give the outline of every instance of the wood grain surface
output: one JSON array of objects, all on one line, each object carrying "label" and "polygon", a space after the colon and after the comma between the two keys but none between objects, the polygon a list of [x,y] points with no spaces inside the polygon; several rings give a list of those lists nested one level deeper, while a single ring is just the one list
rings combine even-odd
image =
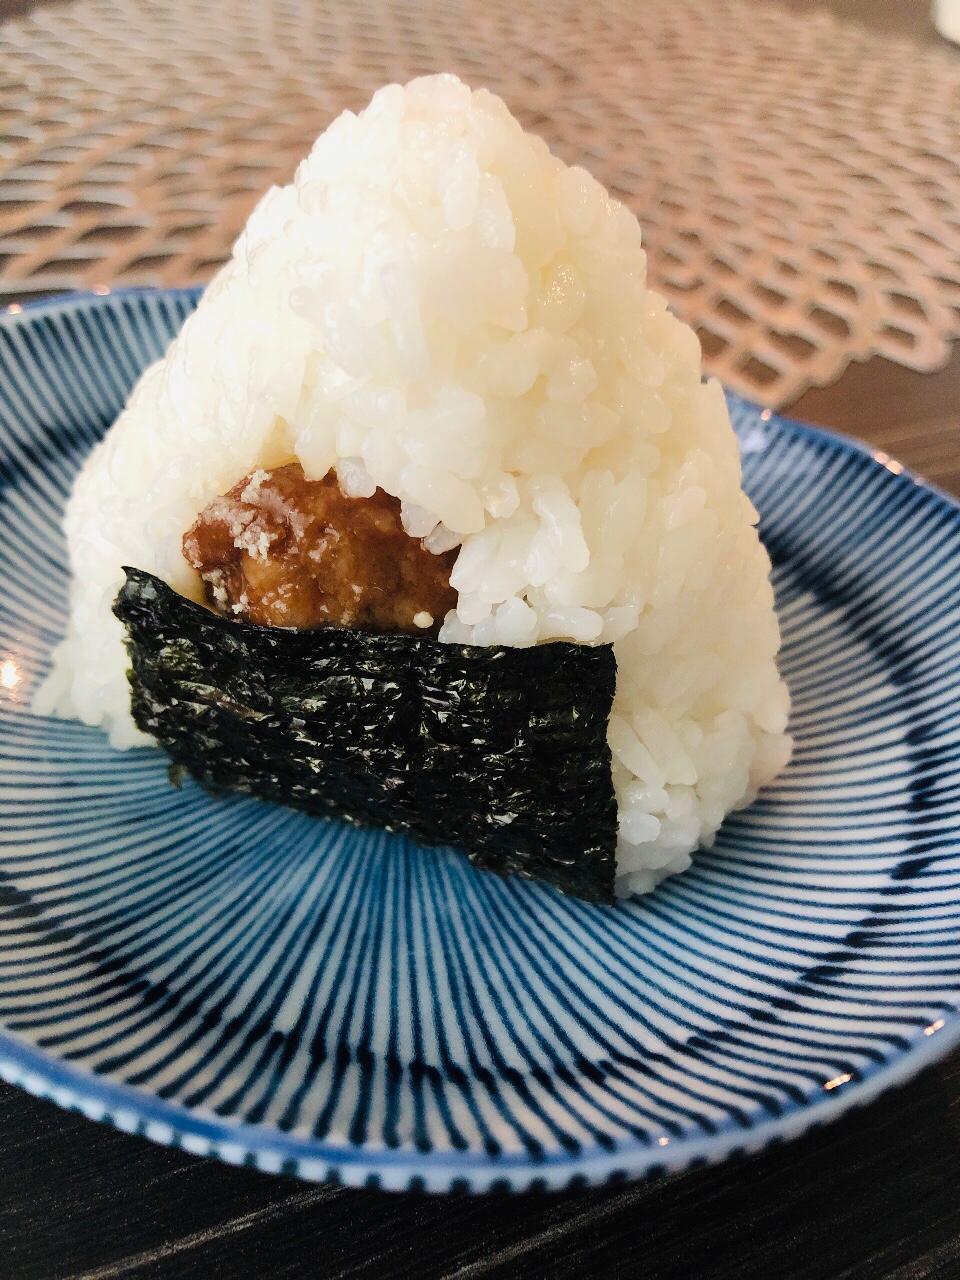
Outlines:
[{"label": "wood grain surface", "polygon": [[[111,1280],[115,1277],[282,1280],[388,1277],[392,1280],[633,1277],[656,1280],[957,1280],[960,1275],[960,1054],[868,1107],[802,1139],[751,1158],[653,1183],[578,1194],[436,1198],[315,1187],[191,1157],[104,1128],[0,1085],[0,1280]],[[960,350],[940,373],[921,376],[879,359],[852,366],[834,386],[807,392],[788,413],[859,436],[955,494],[960,494]],[[826,6],[844,16],[936,41],[923,0],[835,0]],[[30,0],[0,0],[0,17],[31,7]],[[821,0],[792,0],[792,7],[821,7]]]},{"label": "wood grain surface", "polygon": [[906,464],[913,471],[956,495],[960,495],[960,349],[956,345],[945,368],[933,374],[920,374],[879,358],[849,366],[842,377],[830,387],[811,389],[783,411],[786,415],[855,435]]},{"label": "wood grain surface", "polygon": [[755,1157],[657,1182],[577,1194],[486,1197],[429,1197],[314,1187],[153,1147],[7,1089],[0,1096],[0,1274],[13,1280],[107,1280],[116,1277],[289,1278],[293,1280],[388,1277],[392,1280],[631,1277],[666,1280],[955,1280],[960,1273],[960,1200],[956,1188],[960,1141],[960,1060],[954,1060],[832,1126]]}]

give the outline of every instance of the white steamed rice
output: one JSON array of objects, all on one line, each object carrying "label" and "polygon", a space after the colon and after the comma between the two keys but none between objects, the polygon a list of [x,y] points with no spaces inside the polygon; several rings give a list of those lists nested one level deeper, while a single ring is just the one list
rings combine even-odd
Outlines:
[{"label": "white steamed rice", "polygon": [[207,502],[250,471],[297,460],[314,479],[336,466],[345,492],[366,496],[378,485],[402,500],[406,530],[436,552],[461,545],[451,580],[460,600],[440,631],[443,641],[520,646],[555,639],[614,643],[620,673],[609,734],[620,813],[618,892],[642,891],[687,866],[697,843],[710,843],[725,813],[747,802],[789,759],[788,694],[775,665],[779,636],[766,554],[755,533],[756,514],[741,491],[738,449],[720,386],[701,382],[698,339],[647,286],[638,220],[582,169],[567,167],[518,124],[498,98],[445,74],[383,88],[359,116],[346,112],[321,136],[289,186],[267,191],[225,265],[163,360],[145,371],[125,410],[77,479],[65,519],[73,574],[70,628],[36,708],[104,726],[118,748],[145,742],[131,719],[121,625],[109,611],[126,563],[156,573],[185,595],[202,600],[201,582],[181,554],[181,537]]}]

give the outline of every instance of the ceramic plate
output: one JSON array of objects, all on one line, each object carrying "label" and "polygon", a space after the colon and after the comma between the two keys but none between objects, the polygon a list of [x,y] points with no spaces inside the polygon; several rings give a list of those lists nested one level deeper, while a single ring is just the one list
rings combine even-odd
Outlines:
[{"label": "ceramic plate", "polygon": [[197,291],[133,292],[58,300],[0,318],[0,1067],[4,1078],[99,1120],[198,1153],[310,1178],[432,1190],[597,1183],[716,1159],[793,1135],[902,1080],[960,1039],[960,774],[960,509],[885,457],[731,398],[748,491],[762,515],[761,533],[772,556],[797,748],[791,767],[752,807],[728,820],[715,847],[649,897],[612,908],[595,908],[540,887],[475,872],[458,853],[416,850],[404,839],[308,818],[245,798],[213,800],[189,783],[174,790],[160,751],[113,752],[97,730],[30,716],[29,699],[65,626],[67,579],[60,516],[75,470],[115,416],[139,372],[161,353],[197,300]]}]

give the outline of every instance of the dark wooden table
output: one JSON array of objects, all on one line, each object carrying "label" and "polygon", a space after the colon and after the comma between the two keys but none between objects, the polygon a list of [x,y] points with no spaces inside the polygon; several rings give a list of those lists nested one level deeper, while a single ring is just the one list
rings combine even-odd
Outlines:
[{"label": "dark wooden table", "polygon": [[[0,1085],[0,1280],[107,1280],[114,1277],[197,1277],[201,1280],[331,1280],[335,1277],[445,1278],[642,1277],[648,1280],[953,1280],[960,1278],[960,1053],[862,1111],[790,1144],[752,1158],[654,1183],[578,1194],[432,1198],[311,1186],[195,1158],[122,1135]],[[937,374],[917,375],[879,359],[851,367],[832,387],[810,391],[790,410],[795,416],[862,436],[954,493],[960,494],[960,355]],[[829,7],[846,15],[935,40],[923,0],[833,0]],[[31,0],[0,0],[0,15],[28,7]],[[793,7],[814,7],[815,0],[792,0]]]}]

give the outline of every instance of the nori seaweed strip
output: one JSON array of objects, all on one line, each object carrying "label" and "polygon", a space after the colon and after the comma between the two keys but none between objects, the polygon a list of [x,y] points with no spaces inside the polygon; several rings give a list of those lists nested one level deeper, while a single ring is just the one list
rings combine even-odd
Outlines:
[{"label": "nori seaweed strip", "polygon": [[114,613],[127,627],[133,719],[205,788],[235,790],[325,816],[407,833],[426,845],[457,845],[478,868],[539,879],[592,902],[613,902],[617,816],[606,733],[617,677],[612,647],[553,642],[525,649],[444,644],[425,638],[342,629],[287,630],[228,620],[178,595],[158,577],[127,567],[127,581],[115,600]]}]

